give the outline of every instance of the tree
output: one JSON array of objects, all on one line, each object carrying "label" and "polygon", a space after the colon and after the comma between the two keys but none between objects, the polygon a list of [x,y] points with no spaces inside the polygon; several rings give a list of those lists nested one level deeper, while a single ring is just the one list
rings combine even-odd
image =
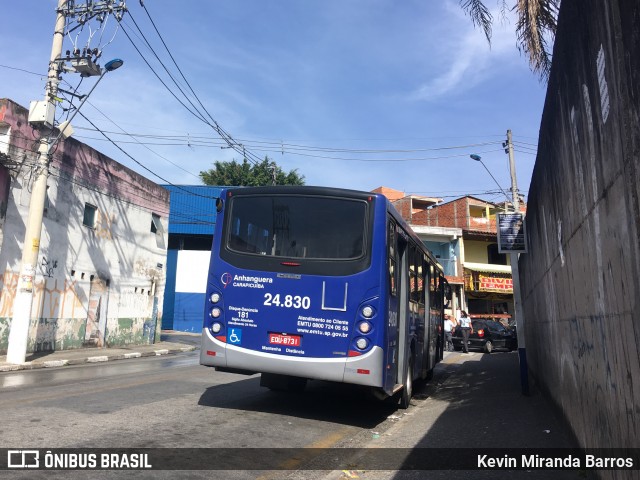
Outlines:
[{"label": "tree", "polygon": [[[561,0],[513,0],[516,4],[511,8],[516,10],[518,17],[516,32],[518,40],[518,47],[528,57],[531,68],[543,80],[548,79],[551,66],[551,53],[556,31],[558,13]],[[471,18],[474,25],[479,26],[483,29],[489,43],[491,42],[492,27],[494,19],[482,0],[460,0],[460,5]],[[507,0],[499,0],[503,17],[508,7]]]},{"label": "tree", "polygon": [[227,162],[215,161],[214,168],[205,171],[201,171],[199,175],[205,185],[224,186],[263,186],[274,185],[274,176],[276,185],[305,185],[304,176],[297,173],[297,168],[286,173],[274,162],[267,157],[262,162],[250,164],[245,157],[241,164],[234,160]]}]

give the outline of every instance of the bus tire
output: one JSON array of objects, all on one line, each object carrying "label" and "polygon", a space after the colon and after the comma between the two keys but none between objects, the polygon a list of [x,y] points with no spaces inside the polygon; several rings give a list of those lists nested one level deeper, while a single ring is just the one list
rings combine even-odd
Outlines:
[{"label": "bus tire", "polygon": [[431,369],[427,371],[427,374],[425,378],[426,381],[431,381],[433,378],[434,373],[434,369],[432,367]]},{"label": "bus tire", "polygon": [[413,356],[409,360],[409,364],[406,370],[404,382],[404,387],[401,394],[399,407],[403,409],[407,409],[409,407],[412,396],[413,390]]}]

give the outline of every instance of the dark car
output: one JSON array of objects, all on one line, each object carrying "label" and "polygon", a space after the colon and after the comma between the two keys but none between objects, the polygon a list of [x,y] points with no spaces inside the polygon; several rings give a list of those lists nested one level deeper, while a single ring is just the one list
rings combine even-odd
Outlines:
[{"label": "dark car", "polygon": [[[489,320],[478,319],[472,321],[473,331],[469,336],[469,349],[480,349],[486,353],[490,353],[495,349],[510,351],[517,349],[517,337],[514,331],[510,328],[503,326],[500,322]],[[453,343],[455,350],[463,350],[462,335],[462,330],[457,327],[453,335]]]}]

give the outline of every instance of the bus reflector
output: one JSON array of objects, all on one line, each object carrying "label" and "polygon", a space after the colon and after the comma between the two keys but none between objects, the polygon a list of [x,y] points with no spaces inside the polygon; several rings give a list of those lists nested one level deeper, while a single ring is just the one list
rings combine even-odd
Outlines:
[{"label": "bus reflector", "polygon": [[362,353],[357,351],[351,350],[349,350],[348,355],[350,357],[358,356],[362,355]]},{"label": "bus reflector", "polygon": [[370,370],[362,369],[358,369],[356,370],[357,374],[364,374],[368,375],[370,374]]},{"label": "bus reflector", "polygon": [[226,343],[226,336],[216,336],[215,338],[220,341]]},{"label": "bus reflector", "polygon": [[211,351],[207,350],[206,353],[207,355],[212,356],[216,356],[216,352],[215,351]]},{"label": "bus reflector", "polygon": [[286,266],[296,266],[296,267],[301,265],[300,263],[294,262],[281,262],[281,265]]}]

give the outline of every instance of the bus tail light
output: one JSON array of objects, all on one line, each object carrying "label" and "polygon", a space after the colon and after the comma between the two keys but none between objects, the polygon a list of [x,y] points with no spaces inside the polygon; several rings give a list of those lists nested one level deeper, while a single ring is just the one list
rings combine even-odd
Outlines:
[{"label": "bus tail light", "polygon": [[222,329],[222,325],[220,323],[216,322],[211,326],[211,329],[214,334],[218,334],[221,330]]},{"label": "bus tail light", "polygon": [[210,297],[210,301],[215,304],[216,304],[220,301],[221,297],[221,296],[219,293],[215,292],[213,292]]},{"label": "bus tail light", "polygon": [[210,313],[213,318],[219,318],[221,315],[221,309],[217,307],[214,307],[211,311],[211,313]]},{"label": "bus tail light", "polygon": [[366,334],[370,332],[372,328],[372,326],[369,322],[365,321],[363,322],[362,322],[358,325],[358,329],[361,333]]},{"label": "bus tail light", "polygon": [[366,338],[358,338],[355,343],[356,343],[356,347],[361,350],[365,350],[368,347],[369,343]]},{"label": "bus tail light", "polygon": [[370,306],[368,305],[362,308],[362,315],[366,318],[368,319],[372,317],[374,313],[374,309]]}]

